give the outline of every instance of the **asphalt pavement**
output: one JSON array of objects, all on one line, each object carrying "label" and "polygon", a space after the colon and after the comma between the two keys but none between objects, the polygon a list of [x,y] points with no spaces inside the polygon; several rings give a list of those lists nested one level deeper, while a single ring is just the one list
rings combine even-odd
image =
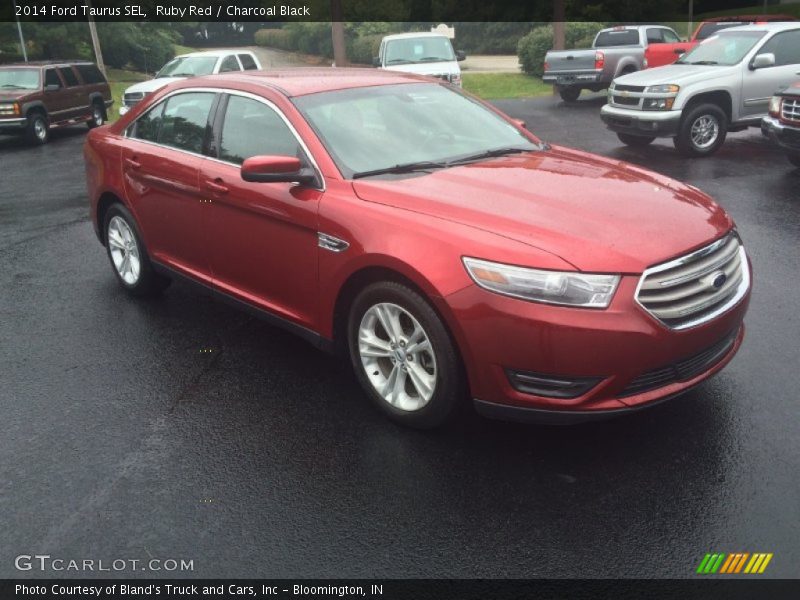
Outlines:
[{"label": "asphalt pavement", "polygon": [[69,560],[193,559],[193,572],[141,574],[209,577],[691,577],[706,552],[774,552],[766,577],[797,577],[800,560],[800,441],[798,399],[800,354],[797,283],[800,264],[800,174],[756,130],[733,134],[715,157],[695,161],[678,157],[668,140],[637,150],[624,147],[599,122],[599,96],[569,106],[549,98],[496,103],[545,139],[629,161],[693,184],[714,196],[736,219],[756,273],[744,347],[724,372],[678,400],[614,421],[561,428],[493,422],[468,414],[447,430],[420,433],[393,426],[368,405],[345,363],[321,353],[299,339],[177,284],[155,302],[130,299],[119,287],[88,219],[81,151],[85,128],[55,133],[49,146],[30,149],[14,139],[0,138],[0,506],[0,577],[81,576],[74,572],[16,571],[13,560],[20,554],[45,554]]}]

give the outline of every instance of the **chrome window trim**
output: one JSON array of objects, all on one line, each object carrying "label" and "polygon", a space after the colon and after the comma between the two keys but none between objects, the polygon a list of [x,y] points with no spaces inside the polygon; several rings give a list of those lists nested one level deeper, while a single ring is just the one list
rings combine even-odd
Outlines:
[{"label": "chrome window trim", "polygon": [[[703,324],[716,318],[729,310],[739,303],[750,288],[750,274],[749,265],[744,247],[737,233],[733,231],[707,246],[676,259],[647,268],[640,277],[634,293],[634,299],[637,305],[650,317],[663,327],[670,330],[677,331],[688,329]],[[742,267],[742,280],[733,296],[713,311],[700,317],[683,322],[675,326],[671,326],[663,322],[648,310],[639,300],[639,293],[648,276],[695,260],[715,251],[730,240],[731,236],[737,237],[739,245],[738,252]]]},{"label": "chrome window trim", "polygon": [[252,93],[224,88],[195,87],[191,88],[182,88],[171,92],[160,99],[158,103],[154,105],[128,125],[123,133],[123,137],[144,143],[194,156],[240,169],[241,165],[228,161],[155,142],[140,139],[130,136],[138,121],[157,106],[165,102],[173,96],[184,93],[195,93],[199,92],[234,95],[243,97],[258,101],[272,109],[281,119],[291,132],[309,160],[320,182],[321,186],[312,188],[324,192],[326,188],[326,182],[321,170],[309,148],[296,129],[283,112],[272,101]]}]

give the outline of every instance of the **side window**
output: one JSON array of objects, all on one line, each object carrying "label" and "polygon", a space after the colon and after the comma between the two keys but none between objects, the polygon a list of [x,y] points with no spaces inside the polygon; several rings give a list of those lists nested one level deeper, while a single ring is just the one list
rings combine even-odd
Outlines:
[{"label": "side window", "polygon": [[67,87],[73,87],[79,85],[77,77],[71,67],[61,67],[59,69],[65,82]]},{"label": "side window", "polygon": [[253,57],[249,54],[239,54],[238,56],[241,63],[245,71],[246,70],[258,70],[258,66],[255,61]]},{"label": "side window", "polygon": [[648,44],[654,44],[663,43],[664,40],[662,30],[657,28],[651,28],[646,30]]},{"label": "side window", "polygon": [[253,156],[266,155],[284,155],[301,157],[302,153],[297,139],[280,116],[273,109],[261,102],[248,98],[230,95],[223,124],[220,145],[220,159],[240,165],[244,160]]},{"label": "side window", "polygon": [[219,71],[220,73],[236,71],[240,71],[241,69],[235,55],[227,55],[223,60],[220,67]]},{"label": "side window", "polygon": [[97,84],[106,82],[104,77],[100,71],[99,68],[92,64],[83,64],[76,67],[85,84]]},{"label": "side window", "polygon": [[663,39],[665,43],[678,43],[681,41],[677,34],[673,31],[668,29],[662,29]]},{"label": "side window", "polygon": [[62,86],[61,81],[55,69],[47,69],[45,73],[45,86],[55,85],[61,88]]},{"label": "side window", "polygon": [[164,103],[162,102],[138,119],[133,129],[131,137],[146,141],[157,142],[160,126],[162,122],[162,116],[164,107]]},{"label": "side window", "polygon": [[774,53],[776,66],[793,65],[800,64],[800,30],[793,30],[777,34],[763,45],[763,47],[758,51],[759,54],[766,53]]},{"label": "side window", "polygon": [[166,102],[157,142],[164,145],[196,153],[201,154],[209,119],[209,114],[214,98],[214,93],[206,92],[187,92],[170,97]]}]

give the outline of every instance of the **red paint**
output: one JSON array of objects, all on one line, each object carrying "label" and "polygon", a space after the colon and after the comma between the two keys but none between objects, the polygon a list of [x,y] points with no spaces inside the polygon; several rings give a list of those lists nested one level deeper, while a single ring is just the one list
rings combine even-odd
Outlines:
[{"label": "red paint", "polygon": [[[644,268],[685,254],[725,235],[734,225],[725,211],[699,190],[633,165],[561,147],[495,159],[399,179],[344,179],[312,130],[288,98],[325,90],[420,81],[419,77],[388,72],[332,69],[319,71],[215,76],[178,82],[152,95],[112,126],[92,131],[85,147],[89,193],[96,228],[98,203],[105,193],[118,197],[133,212],[152,258],[210,286],[331,339],[335,333],[335,302],[348,279],[365,269],[382,268],[416,284],[442,316],[459,348],[473,398],[519,406],[590,410],[612,409],[649,402],[684,389],[721,369],[739,348],[749,296],[719,318],[689,330],[673,331],[660,324],[634,301],[635,287]],[[286,183],[251,183],[243,180],[238,166],[124,138],[123,131],[148,106],[173,90],[192,87],[234,89],[260,95],[282,110],[310,150],[324,177],[325,191]],[[477,289],[461,264],[464,256],[544,269],[619,273],[624,274],[611,305],[605,310],[579,309],[528,302]],[[740,339],[722,363],[692,380],[621,400],[616,396],[632,378],[644,372],[696,354],[738,328]],[[511,390],[502,368],[580,376],[601,376],[605,380],[583,397],[566,401],[536,397]],[[348,241],[350,248],[337,254],[317,247],[318,231]]]}]

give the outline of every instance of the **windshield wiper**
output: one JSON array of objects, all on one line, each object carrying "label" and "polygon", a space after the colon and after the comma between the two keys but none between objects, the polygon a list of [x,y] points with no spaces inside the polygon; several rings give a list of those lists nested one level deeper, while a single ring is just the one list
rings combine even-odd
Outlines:
[{"label": "windshield wiper", "polygon": [[719,61],[707,60],[700,60],[702,61],[697,61],[692,62],[690,61],[682,62],[679,64],[696,65],[719,65]]},{"label": "windshield wiper", "polygon": [[406,59],[392,59],[387,61],[386,60],[386,64],[410,64],[414,62]]},{"label": "windshield wiper", "polygon": [[515,154],[528,152],[533,150],[516,147],[506,147],[489,150],[479,153],[455,159],[448,161],[447,165],[461,164],[475,161],[487,158],[491,158],[503,156],[511,154]]},{"label": "windshield wiper", "polygon": [[383,168],[365,171],[357,172],[352,175],[352,179],[356,179],[384,174],[399,174],[445,168],[450,164],[446,163],[427,161],[418,161],[420,162],[405,163]]},{"label": "windshield wiper", "polygon": [[5,84],[1,86],[0,87],[4,88],[17,89],[29,89],[24,86],[20,86],[15,84]]},{"label": "windshield wiper", "polygon": [[444,58],[442,57],[429,56],[427,57],[419,58],[417,62],[446,62],[451,59]]}]

